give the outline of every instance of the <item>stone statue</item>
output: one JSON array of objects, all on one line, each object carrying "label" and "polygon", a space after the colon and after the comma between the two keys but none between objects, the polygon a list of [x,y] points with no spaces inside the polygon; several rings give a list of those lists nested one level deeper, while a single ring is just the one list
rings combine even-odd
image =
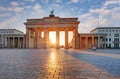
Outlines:
[{"label": "stone statue", "polygon": [[53,10],[49,13],[52,13],[50,15],[54,15],[53,12],[54,14],[54,10]]}]

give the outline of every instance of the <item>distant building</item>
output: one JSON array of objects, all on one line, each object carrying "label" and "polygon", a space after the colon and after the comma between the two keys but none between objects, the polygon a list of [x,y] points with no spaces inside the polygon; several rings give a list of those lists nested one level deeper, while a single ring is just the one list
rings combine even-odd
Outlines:
[{"label": "distant building", "polygon": [[99,27],[94,29],[90,32],[93,33],[97,33],[98,35],[101,34],[105,34],[106,36],[106,40],[105,38],[106,44],[106,48],[120,48],[120,27]]},{"label": "distant building", "polygon": [[94,47],[99,48],[101,49],[106,48],[105,43],[106,43],[104,39],[105,39],[106,35],[104,34],[100,34],[99,37],[97,33],[90,34],[92,33],[80,33],[79,36],[79,41],[80,49],[90,49]]},{"label": "distant building", "polygon": [[24,33],[18,30],[14,29],[0,29],[0,48],[24,48],[25,46],[25,37]]}]

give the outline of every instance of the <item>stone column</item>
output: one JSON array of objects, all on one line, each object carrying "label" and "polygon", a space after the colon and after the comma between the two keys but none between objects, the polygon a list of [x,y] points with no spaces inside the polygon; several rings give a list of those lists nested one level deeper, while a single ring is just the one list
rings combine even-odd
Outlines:
[{"label": "stone column", "polygon": [[82,39],[80,35],[79,39],[80,37],[80,49],[82,46],[82,41],[81,43]]},{"label": "stone column", "polygon": [[29,48],[34,48],[34,44],[35,32],[34,33],[33,29],[29,29]]},{"label": "stone column", "polygon": [[8,48],[10,48],[10,37],[8,37]]},{"label": "stone column", "polygon": [[106,35],[104,38],[104,48],[106,48]]},{"label": "stone column", "polygon": [[38,36],[38,41],[39,39],[38,44],[38,48],[42,48],[42,36],[41,38],[42,34],[40,29],[38,32],[39,33]]},{"label": "stone column", "polygon": [[15,37],[13,35],[13,48],[15,48]]},{"label": "stone column", "polygon": [[75,30],[73,30],[73,47],[75,50]]},{"label": "stone column", "polygon": [[25,42],[24,38],[26,37],[21,38],[23,39],[22,46],[22,48],[24,48]]},{"label": "stone column", "polygon": [[79,37],[78,32],[78,28],[76,28],[75,31],[75,44],[77,49],[79,49]]},{"label": "stone column", "polygon": [[75,29],[74,27],[73,33],[74,43],[73,48],[78,49],[79,47],[79,40],[77,26]]},{"label": "stone column", "polygon": [[92,47],[94,47],[94,36],[92,36]]},{"label": "stone column", "polygon": [[9,37],[7,37],[7,49],[9,46]]},{"label": "stone column", "polygon": [[88,37],[86,37],[86,48],[88,48]]},{"label": "stone column", "polygon": [[18,37],[18,48],[20,48],[20,37]]},{"label": "stone column", "polygon": [[7,47],[7,37],[5,37],[4,46],[4,48]]},{"label": "stone column", "polygon": [[26,48],[29,48],[29,29],[27,27],[26,34]]},{"label": "stone column", "polygon": [[103,48],[103,38],[100,38],[101,42],[100,45],[101,43],[101,48]]},{"label": "stone column", "polygon": [[57,27],[56,32],[56,48],[59,48],[59,29]]},{"label": "stone column", "polygon": [[97,44],[99,45],[97,45],[99,49],[100,47],[100,34],[98,34],[98,39]]},{"label": "stone column", "polygon": [[48,29],[44,28],[44,48],[47,48],[47,30]]},{"label": "stone column", "polygon": [[65,28],[65,49],[68,49],[68,28]]},{"label": "stone column", "polygon": [[47,30],[47,33],[46,38],[47,36],[46,40],[47,38],[47,49],[49,46],[49,30]]},{"label": "stone column", "polygon": [[39,29],[35,28],[35,37],[34,44],[34,48],[38,48],[37,44],[38,42],[38,30]]}]

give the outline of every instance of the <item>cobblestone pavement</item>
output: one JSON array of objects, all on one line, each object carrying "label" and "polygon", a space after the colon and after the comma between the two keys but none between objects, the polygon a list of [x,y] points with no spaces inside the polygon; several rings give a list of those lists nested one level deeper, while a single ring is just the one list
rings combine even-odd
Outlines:
[{"label": "cobblestone pavement", "polygon": [[113,76],[106,72],[98,68],[83,61],[76,59],[78,58],[73,57],[70,55],[65,53],[66,51],[67,50],[51,49],[1,49],[0,52],[0,79],[120,79],[119,77]]},{"label": "cobblestone pavement", "polygon": [[[82,61],[82,60],[88,63],[96,66],[112,74],[113,75],[120,76],[120,54],[113,54],[113,52],[109,53],[111,54],[107,53],[104,53],[104,51],[102,49],[103,52],[90,51],[84,50],[68,50],[66,53],[76,58],[77,58]],[[110,50],[107,51],[106,49],[105,52],[107,52]],[[118,52],[118,50],[114,50],[117,52]],[[115,49],[111,50],[111,51],[115,51],[113,50]],[[69,52],[70,51],[72,52]]]},{"label": "cobblestone pavement", "polygon": [[[94,52],[101,53],[106,53],[113,54],[117,54],[118,55],[119,54],[120,56],[120,49],[98,49]],[[92,50],[87,50],[90,51],[92,52]]]},{"label": "cobblestone pavement", "polygon": [[85,54],[91,54],[99,56],[103,56],[107,57],[118,58],[120,59],[120,48],[119,50],[117,49],[118,50],[112,49],[114,50],[110,49],[106,50],[108,49],[105,50],[95,50],[97,51],[89,50],[81,50],[77,49],[79,50],[71,49],[67,51],[82,53]]}]

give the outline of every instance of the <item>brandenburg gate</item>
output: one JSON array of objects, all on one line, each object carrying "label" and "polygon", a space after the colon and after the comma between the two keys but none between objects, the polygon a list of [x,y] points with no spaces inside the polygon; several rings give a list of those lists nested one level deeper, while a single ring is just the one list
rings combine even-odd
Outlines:
[{"label": "brandenburg gate", "polygon": [[[27,19],[27,22],[23,24],[27,25],[26,26],[26,48],[49,48],[49,32],[52,31],[56,31],[56,48],[59,48],[60,46],[60,31],[65,31],[65,49],[69,48],[68,37],[68,33],[69,31],[73,31],[72,47],[75,48],[79,48],[79,44],[78,29],[78,25],[80,22],[79,23],[78,18],[62,18],[55,16],[54,15],[52,11],[50,15],[48,16],[50,17],[44,17],[41,19]],[[43,39],[42,36],[42,31],[44,34]]]}]

